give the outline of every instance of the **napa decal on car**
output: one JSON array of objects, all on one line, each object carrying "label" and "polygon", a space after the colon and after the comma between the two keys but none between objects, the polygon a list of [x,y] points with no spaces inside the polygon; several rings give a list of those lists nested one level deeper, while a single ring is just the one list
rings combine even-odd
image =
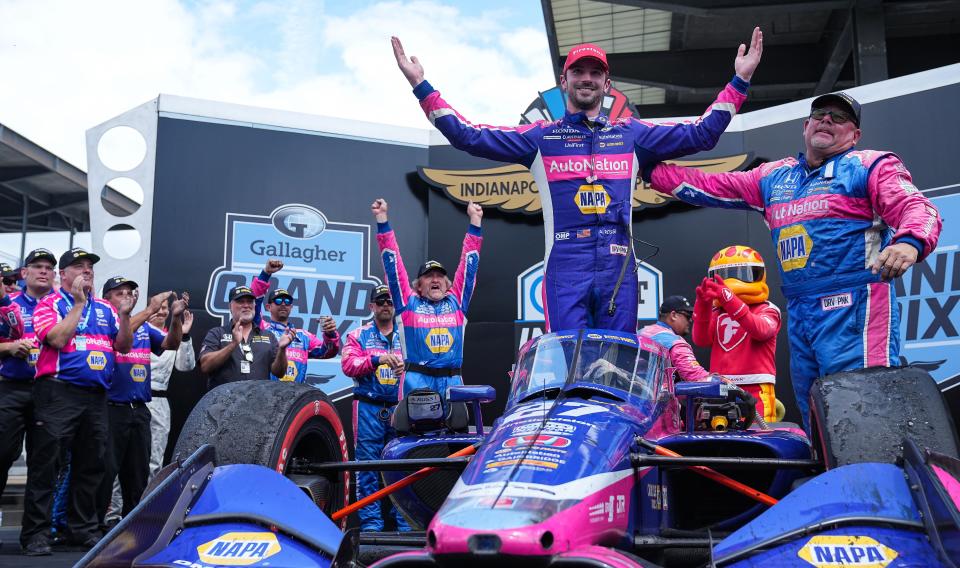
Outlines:
[{"label": "napa decal on car", "polygon": [[[265,215],[227,212],[226,216],[223,265],[213,271],[210,277],[206,306],[208,313],[222,319],[224,326],[229,320],[229,290],[238,285],[250,286],[254,278],[259,275],[268,259],[277,258],[284,262],[284,269],[272,275],[269,292],[279,287],[289,291],[293,299],[290,321],[293,326],[321,336],[321,315],[333,316],[342,335],[369,317],[368,304],[371,300],[373,290],[381,281],[370,274],[370,226],[331,221],[318,209],[303,204],[286,204]],[[331,395],[352,387],[353,381],[342,373],[339,357],[321,360],[309,359],[306,383],[315,385]]]},{"label": "napa decal on car", "polygon": [[817,568],[844,567],[883,568],[898,557],[898,552],[867,536],[819,535],[811,538],[797,553],[799,557]]},{"label": "napa decal on car", "polygon": [[[529,267],[517,277],[517,318],[515,322],[515,336],[518,348],[531,339],[542,335],[545,320],[542,302],[543,270],[543,261]],[[661,270],[646,262],[638,264],[637,271],[639,297],[638,312],[638,322],[655,321],[658,317],[657,313],[663,298],[663,278]],[[625,251],[616,251],[610,248],[611,254],[620,254]]]},{"label": "napa decal on car", "polygon": [[207,563],[230,566],[250,566],[281,552],[281,547],[275,534],[271,532],[230,532],[198,546],[197,551],[200,560]]}]

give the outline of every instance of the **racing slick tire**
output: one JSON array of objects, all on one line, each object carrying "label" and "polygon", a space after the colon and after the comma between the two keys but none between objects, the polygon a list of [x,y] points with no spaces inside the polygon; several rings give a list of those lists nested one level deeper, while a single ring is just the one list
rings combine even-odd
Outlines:
[{"label": "racing slick tire", "polygon": [[[348,449],[343,427],[334,405],[322,391],[308,385],[264,380],[252,380],[228,383],[212,389],[195,406],[185,422],[174,450],[174,459],[185,459],[205,443],[215,446],[217,465],[238,464],[252,464],[263,465],[284,475],[292,458],[306,458],[313,462],[344,462],[349,460]],[[326,485],[323,511],[328,515],[344,506],[349,498],[349,472],[332,473],[320,480]]]},{"label": "racing slick tire", "polygon": [[908,367],[878,367],[837,373],[820,378],[814,384],[810,392],[811,423],[813,444],[822,457],[827,469],[855,463],[870,462],[895,463],[902,454],[903,438],[910,438],[922,447],[926,447],[953,457],[958,457],[958,444],[953,422],[935,380],[923,369]]}]

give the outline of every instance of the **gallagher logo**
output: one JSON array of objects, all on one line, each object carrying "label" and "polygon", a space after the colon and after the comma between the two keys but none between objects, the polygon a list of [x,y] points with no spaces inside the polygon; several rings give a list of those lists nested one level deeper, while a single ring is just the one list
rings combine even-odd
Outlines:
[{"label": "gallagher logo", "polygon": [[230,532],[198,546],[197,551],[200,560],[207,563],[223,566],[245,566],[255,564],[280,552],[281,547],[275,534],[271,532]]},{"label": "gallagher logo", "polygon": [[[228,292],[237,285],[250,286],[269,258],[278,258],[284,262],[284,268],[272,276],[267,294],[278,288],[286,289],[293,297],[290,324],[320,336],[320,316],[327,315],[334,317],[341,336],[370,316],[366,305],[371,301],[373,290],[381,282],[370,273],[370,226],[330,221],[321,211],[303,204],[286,204],[265,215],[226,212],[223,265],[211,272],[205,306],[208,313],[221,319],[225,326],[230,321]],[[306,383],[318,386],[330,394],[352,387],[352,380],[342,374],[339,357],[309,361]]]}]

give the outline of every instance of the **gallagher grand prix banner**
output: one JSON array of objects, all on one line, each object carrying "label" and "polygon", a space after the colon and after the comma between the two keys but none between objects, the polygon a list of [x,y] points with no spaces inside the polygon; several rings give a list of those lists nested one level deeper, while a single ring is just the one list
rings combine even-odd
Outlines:
[{"label": "gallagher grand prix banner", "polygon": [[[236,285],[250,286],[269,258],[284,261],[284,269],[272,275],[267,296],[276,288],[287,289],[293,298],[290,325],[320,335],[320,316],[333,316],[342,336],[369,317],[368,305],[374,289],[381,281],[370,274],[370,226],[329,221],[321,211],[303,204],[288,204],[277,208],[268,215],[262,216],[227,212],[224,245],[224,264],[211,273],[206,302],[207,312],[221,319],[225,326],[230,321],[228,292]],[[307,377],[302,381],[317,386],[332,395],[353,387],[352,379],[342,374],[339,356],[325,360],[309,359]],[[266,307],[262,306],[263,313],[267,316]]]}]

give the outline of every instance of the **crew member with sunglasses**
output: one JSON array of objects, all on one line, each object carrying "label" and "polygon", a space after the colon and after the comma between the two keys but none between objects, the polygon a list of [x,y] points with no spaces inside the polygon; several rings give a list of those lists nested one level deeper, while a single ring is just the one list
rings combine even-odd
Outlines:
[{"label": "crew member with sunglasses", "polygon": [[666,164],[644,168],[643,176],[654,189],[694,205],[758,211],[763,214],[777,252],[788,313],[792,382],[805,427],[809,430],[808,395],[814,379],[835,372],[896,364],[900,355],[899,316],[892,280],[935,250],[942,223],[937,209],[913,184],[911,175],[897,155],[884,151],[854,149],[861,136],[861,105],[846,92],[817,96],[803,125],[804,154],[764,164],[747,172],[713,173]]},{"label": "crew member with sunglasses", "polygon": [[2,283],[4,291],[7,295],[11,295],[21,290],[18,284],[18,280],[21,278],[20,269],[16,269],[5,263],[0,263],[0,278],[2,278]]},{"label": "crew member with sunglasses", "polygon": [[669,353],[670,363],[681,380],[690,381],[704,381],[710,379],[711,374],[699,364],[689,344],[683,337],[690,333],[693,316],[693,305],[684,296],[674,295],[666,298],[660,308],[658,321],[641,329],[639,335],[657,342]]},{"label": "crew member with sunglasses", "polygon": [[[394,320],[395,310],[388,286],[381,285],[375,289],[369,307],[374,317],[373,321],[348,333],[341,362],[343,372],[354,379],[353,425],[356,460],[380,460],[383,447],[397,435],[390,425],[391,414],[398,401],[399,380],[403,373],[403,357],[399,333]],[[361,531],[381,531],[385,529],[379,501],[359,510]],[[379,490],[379,474],[371,471],[357,471],[356,476],[357,501]],[[394,515],[398,531],[409,531],[410,527],[394,506]]]},{"label": "crew member with sunglasses", "polygon": [[781,323],[780,309],[768,300],[769,290],[767,285],[765,264],[759,253],[750,247],[736,245],[723,248],[713,256],[708,268],[708,275],[696,289],[692,337],[696,346],[711,347],[710,370],[720,374],[755,397],[757,410],[766,422],[776,422],[778,408],[775,394],[776,372],[776,341]]},{"label": "crew member with sunglasses", "polygon": [[261,329],[254,323],[255,309],[255,295],[248,286],[235,286],[229,293],[231,320],[229,326],[220,326],[210,329],[204,339],[199,356],[199,365],[202,372],[208,376],[208,390],[226,383],[245,380],[269,380],[272,375],[281,376],[286,373],[287,365],[286,348],[295,336],[289,329],[278,338],[272,333]]},{"label": "crew member with sunglasses", "polygon": [[276,259],[269,259],[262,273],[254,279],[251,288],[257,299],[255,322],[259,321],[260,328],[270,332],[278,339],[289,330],[293,332],[293,339],[286,349],[287,365],[286,372],[282,375],[272,374],[271,378],[278,381],[303,383],[307,377],[308,359],[328,359],[336,356],[340,350],[340,338],[334,319],[329,316],[321,316],[322,340],[307,330],[294,328],[289,320],[293,302],[293,297],[286,289],[278,288],[271,292],[267,299],[266,308],[269,314],[268,318],[260,317],[261,302],[268,289],[271,275],[282,269],[283,261]]}]

